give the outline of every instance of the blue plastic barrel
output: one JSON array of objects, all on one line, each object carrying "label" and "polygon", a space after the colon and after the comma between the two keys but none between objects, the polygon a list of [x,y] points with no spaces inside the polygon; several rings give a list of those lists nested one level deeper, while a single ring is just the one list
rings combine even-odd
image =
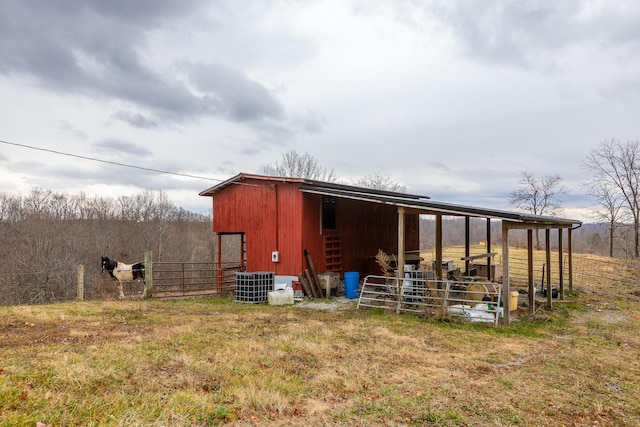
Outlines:
[{"label": "blue plastic barrel", "polygon": [[358,298],[359,280],[359,272],[344,272],[345,286],[345,290],[346,298]]}]

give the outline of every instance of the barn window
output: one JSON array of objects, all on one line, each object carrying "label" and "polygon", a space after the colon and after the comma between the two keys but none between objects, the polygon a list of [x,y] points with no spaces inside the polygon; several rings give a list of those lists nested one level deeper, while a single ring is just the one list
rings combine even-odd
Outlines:
[{"label": "barn window", "polygon": [[336,229],[336,198],[328,196],[323,196],[322,213],[322,228],[332,230]]}]

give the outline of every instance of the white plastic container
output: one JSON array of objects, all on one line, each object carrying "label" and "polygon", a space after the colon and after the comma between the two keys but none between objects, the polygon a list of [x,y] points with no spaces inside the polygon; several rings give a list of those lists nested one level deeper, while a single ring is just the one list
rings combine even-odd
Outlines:
[{"label": "white plastic container", "polygon": [[294,293],[292,288],[287,287],[286,289],[273,291],[268,292],[268,301],[270,305],[277,305],[294,304],[294,300],[293,297]]}]

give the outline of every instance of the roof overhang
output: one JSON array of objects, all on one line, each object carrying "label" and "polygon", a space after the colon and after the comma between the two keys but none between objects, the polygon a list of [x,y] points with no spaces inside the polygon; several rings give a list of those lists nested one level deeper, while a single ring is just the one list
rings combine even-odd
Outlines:
[{"label": "roof overhang", "polygon": [[404,208],[411,212],[420,214],[445,215],[453,216],[486,218],[507,221],[510,228],[571,228],[575,225],[583,224],[579,220],[533,215],[516,212],[453,204],[444,202],[406,197],[401,193],[395,193],[391,195],[372,194],[335,188],[321,187],[306,183],[300,185],[300,190],[305,193],[336,197],[372,203],[391,205]]}]

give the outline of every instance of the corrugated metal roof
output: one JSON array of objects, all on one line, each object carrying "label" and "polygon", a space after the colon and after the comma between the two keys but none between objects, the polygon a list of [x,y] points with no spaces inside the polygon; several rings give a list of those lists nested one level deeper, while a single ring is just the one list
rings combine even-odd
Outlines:
[{"label": "corrugated metal roof", "polygon": [[534,215],[518,212],[499,210],[434,201],[427,196],[366,188],[342,184],[311,180],[300,178],[265,176],[241,173],[198,194],[204,196],[213,196],[218,192],[231,185],[251,185],[249,181],[256,180],[297,183],[302,192],[364,201],[374,203],[388,204],[406,208],[410,210],[425,214],[439,214],[455,216],[466,216],[495,219],[538,225],[546,225],[560,227],[569,227],[575,224],[583,224],[580,220]]},{"label": "corrugated metal roof", "polygon": [[199,193],[202,196],[212,196],[217,192],[231,185],[239,184],[240,185],[244,184],[249,185],[248,180],[258,180],[278,182],[285,182],[305,184],[319,188],[333,189],[357,193],[370,194],[384,196],[401,197],[411,199],[430,199],[428,196],[396,192],[385,190],[374,189],[343,184],[306,179],[302,178],[282,177],[259,175],[241,173],[235,176]]},{"label": "corrugated metal roof", "polygon": [[425,214],[441,214],[455,216],[468,216],[503,220],[540,225],[563,226],[570,226],[574,224],[583,224],[579,220],[533,215],[517,212],[491,209],[440,202],[431,200],[417,199],[406,197],[401,193],[396,193],[392,195],[370,194],[358,191],[352,191],[324,186],[317,186],[305,183],[300,185],[300,190],[307,193],[317,194],[359,200],[374,203],[388,204],[402,207]]}]

